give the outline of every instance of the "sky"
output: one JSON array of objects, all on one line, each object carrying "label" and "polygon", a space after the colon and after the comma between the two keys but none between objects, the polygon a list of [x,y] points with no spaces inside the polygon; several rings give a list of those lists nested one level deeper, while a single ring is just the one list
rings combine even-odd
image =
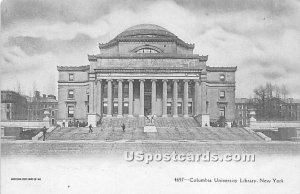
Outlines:
[{"label": "sky", "polygon": [[57,95],[57,81],[58,77],[57,66],[70,66],[89,65],[87,54],[99,54],[98,43],[106,43],[127,28],[137,24],[150,23],[159,25],[169,30],[187,43],[195,43],[194,53],[201,55],[208,55],[207,66],[237,66],[236,79],[236,97],[253,97],[253,89],[268,82],[279,85],[285,85],[289,91],[291,97],[300,98],[300,0],[193,0],[179,1],[173,0],[161,1],[147,0],[143,1],[137,0],[41,0],[2,0],[1,5],[1,39],[2,47],[1,76],[1,89],[16,90],[20,87],[22,94],[31,95],[34,88],[44,93]]}]

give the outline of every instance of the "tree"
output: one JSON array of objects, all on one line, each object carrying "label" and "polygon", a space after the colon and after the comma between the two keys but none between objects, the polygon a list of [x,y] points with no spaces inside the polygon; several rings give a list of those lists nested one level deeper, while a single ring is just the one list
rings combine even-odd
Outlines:
[{"label": "tree", "polygon": [[20,94],[22,94],[22,88],[21,84],[19,80],[17,80],[17,92]]},{"label": "tree", "polygon": [[257,100],[255,103],[253,103],[256,110],[256,114],[258,119],[263,120],[277,120],[284,119],[282,107],[282,104],[286,104],[285,100],[287,97],[288,91],[287,89],[283,84],[280,88],[277,84],[266,83],[265,86],[260,86],[255,89],[254,88],[254,93]]}]

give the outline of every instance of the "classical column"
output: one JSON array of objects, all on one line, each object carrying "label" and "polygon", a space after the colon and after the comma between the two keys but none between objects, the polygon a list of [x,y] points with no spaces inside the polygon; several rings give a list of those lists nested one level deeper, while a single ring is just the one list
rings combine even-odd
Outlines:
[{"label": "classical column", "polygon": [[90,81],[89,88],[89,113],[94,113],[94,83],[95,85],[94,81]]},{"label": "classical column", "polygon": [[178,107],[177,109],[178,105],[178,80],[173,80],[173,117],[178,117]]},{"label": "classical column", "polygon": [[101,105],[102,101],[102,98],[101,93],[102,85],[101,80],[97,80],[96,93],[96,111],[95,111],[96,113],[101,115],[102,111],[101,113],[102,103]]},{"label": "classical column", "polygon": [[113,80],[109,79],[106,81],[108,82],[107,97],[107,117],[112,117],[112,81]]},{"label": "classical column", "polygon": [[152,110],[152,115],[156,114],[155,106],[156,108],[155,104],[156,106],[156,81],[158,81],[154,79],[150,80],[152,81],[152,90],[151,101],[152,99],[151,103],[152,107],[151,106]]},{"label": "classical column", "polygon": [[138,80],[140,81],[140,115],[138,116],[143,117],[144,115],[144,82],[145,80],[143,79]]},{"label": "classical column", "polygon": [[123,98],[122,91],[123,93],[122,86],[123,88],[122,84],[122,81],[124,80],[119,79],[118,82],[118,117],[122,117],[123,113]]},{"label": "classical column", "polygon": [[129,115],[127,116],[132,117],[133,117],[133,80],[128,80],[129,84]]},{"label": "classical column", "polygon": [[167,117],[167,80],[162,80],[163,82],[163,95],[162,110],[162,115],[163,117]]},{"label": "classical column", "polygon": [[97,81],[99,80],[95,79],[94,83],[93,96],[93,113],[97,113],[97,100],[98,94]]},{"label": "classical column", "polygon": [[201,84],[200,86],[201,90],[200,88],[200,92],[199,96],[201,96],[200,101],[201,99],[201,114],[208,114],[209,112],[209,107],[206,106],[209,105],[205,102],[207,102],[207,91],[206,82],[200,82]]},{"label": "classical column", "polygon": [[194,98],[195,102],[194,103],[194,114],[195,116],[201,114],[201,94],[200,81],[199,79],[197,80],[193,80],[195,81],[194,96],[195,94]]},{"label": "classical column", "polygon": [[184,93],[183,106],[184,110],[183,108],[184,117],[188,117],[188,84],[189,80],[184,80]]}]

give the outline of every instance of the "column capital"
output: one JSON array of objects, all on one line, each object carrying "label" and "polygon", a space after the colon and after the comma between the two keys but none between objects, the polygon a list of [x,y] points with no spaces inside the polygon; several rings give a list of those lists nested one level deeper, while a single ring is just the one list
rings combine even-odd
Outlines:
[{"label": "column capital", "polygon": [[139,79],[140,82],[145,82],[145,79]]},{"label": "column capital", "polygon": [[121,79],[117,79],[118,82],[123,82],[125,80]]},{"label": "column capital", "polygon": [[128,82],[133,82],[135,80],[133,79],[128,79]]},{"label": "column capital", "polygon": [[163,82],[168,82],[168,79],[162,79]]},{"label": "column capital", "polygon": [[201,80],[200,79],[199,79],[192,80],[196,83],[201,83]]},{"label": "column capital", "polygon": [[179,82],[179,80],[178,79],[174,79],[171,81],[175,82]]},{"label": "column capital", "polygon": [[106,79],[107,82],[112,82],[114,80],[112,79]]},{"label": "column capital", "polygon": [[151,79],[151,82],[156,82],[158,80],[156,79]]},{"label": "column capital", "polygon": [[188,79],[184,79],[183,82],[190,82],[190,80]]},{"label": "column capital", "polygon": [[101,85],[102,79],[96,79],[95,82],[97,85],[98,81]]}]

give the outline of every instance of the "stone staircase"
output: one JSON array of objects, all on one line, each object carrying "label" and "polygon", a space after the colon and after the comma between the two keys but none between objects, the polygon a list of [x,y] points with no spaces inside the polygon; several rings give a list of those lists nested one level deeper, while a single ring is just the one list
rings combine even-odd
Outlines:
[{"label": "stone staircase", "polygon": [[145,125],[145,119],[141,117],[124,117],[120,118],[114,117],[105,117],[102,119],[102,123],[100,127],[105,129],[106,128],[119,128],[123,125],[121,124],[125,124],[126,128],[135,128],[144,127]]},{"label": "stone staircase", "polygon": [[[88,128],[61,128],[54,131],[47,139],[52,140],[100,140],[111,141],[128,140],[132,141],[139,140],[155,140],[178,141],[184,141],[189,140],[194,141],[262,141],[264,140],[255,133],[251,133],[243,128],[232,128],[210,127],[200,127],[198,123],[193,118],[173,117],[162,118],[161,116],[154,119],[154,124],[157,129],[157,133],[145,133],[143,128],[145,125],[145,118],[134,117],[130,118],[126,117],[120,118],[112,117],[110,118],[104,117],[100,126],[93,129],[93,133],[88,133]],[[124,133],[121,127],[125,123],[126,128]]]},{"label": "stone staircase", "polygon": [[[102,121],[101,127],[104,128],[115,128],[120,127],[124,123],[127,129],[128,128],[133,128],[144,127],[145,125],[145,118],[139,117],[131,117],[133,118],[128,117],[124,118],[108,117],[104,117]],[[160,127],[170,127],[183,128],[200,127],[198,123],[196,122],[194,118],[190,118],[176,117],[175,118],[171,117],[156,117],[154,120],[154,125],[159,128]]]},{"label": "stone staircase", "polygon": [[159,117],[155,118],[155,126],[158,127],[170,127],[183,128],[200,127],[198,123],[196,122],[194,118],[189,118],[191,117],[186,118],[182,117]]}]

